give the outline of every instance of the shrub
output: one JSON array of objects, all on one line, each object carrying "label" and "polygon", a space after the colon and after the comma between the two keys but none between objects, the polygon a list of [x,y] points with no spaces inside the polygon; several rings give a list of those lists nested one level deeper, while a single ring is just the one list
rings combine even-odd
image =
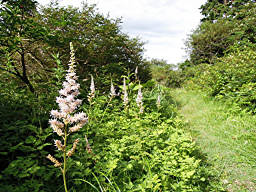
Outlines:
[{"label": "shrub", "polygon": [[243,50],[237,49],[224,57],[219,59],[217,63],[213,66],[209,66],[204,67],[200,74],[194,78],[194,82],[209,93],[212,96],[222,99],[226,100],[237,105],[242,109],[245,109],[250,111],[255,112],[256,103],[255,96],[256,70],[256,52],[249,48],[243,48]]}]

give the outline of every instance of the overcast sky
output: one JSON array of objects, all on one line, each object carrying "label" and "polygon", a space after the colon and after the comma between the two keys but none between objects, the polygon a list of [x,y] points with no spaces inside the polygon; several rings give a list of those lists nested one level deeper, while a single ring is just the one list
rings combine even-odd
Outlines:
[{"label": "overcast sky", "polygon": [[[109,13],[112,18],[122,17],[123,24],[122,27],[122,31],[127,33],[133,37],[139,37],[142,41],[146,42],[145,49],[145,58],[155,58],[167,60],[169,64],[174,64],[184,61],[186,54],[184,48],[184,42],[190,32],[198,26],[201,17],[199,7],[207,1],[205,0],[86,0],[90,4],[96,4],[100,12],[105,14]],[[61,0],[61,5],[71,5],[79,7],[81,4],[82,0]],[[50,2],[50,0],[38,0],[39,3],[44,5]]]}]

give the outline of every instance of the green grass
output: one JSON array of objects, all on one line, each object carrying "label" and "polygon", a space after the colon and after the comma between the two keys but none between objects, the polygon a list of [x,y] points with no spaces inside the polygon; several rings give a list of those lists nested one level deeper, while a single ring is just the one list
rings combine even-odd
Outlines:
[{"label": "green grass", "polygon": [[180,112],[188,126],[188,128],[191,132],[193,137],[203,152],[207,157],[208,162],[212,165],[214,170],[219,177],[227,191],[232,192],[256,192],[256,116],[243,113],[233,113],[231,108],[229,106],[203,95],[202,93],[181,89],[175,89],[172,94],[178,105]]}]

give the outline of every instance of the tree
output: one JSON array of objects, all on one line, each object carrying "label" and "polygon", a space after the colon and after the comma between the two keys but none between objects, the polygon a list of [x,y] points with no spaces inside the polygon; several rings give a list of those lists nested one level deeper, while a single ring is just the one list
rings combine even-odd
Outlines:
[{"label": "tree", "polygon": [[[242,4],[239,0],[233,1],[228,1],[226,6],[224,1],[215,1],[209,1],[204,5],[200,8],[205,12],[204,16],[205,16],[200,25],[189,37],[186,43],[187,49],[190,56],[190,60],[193,65],[197,65],[201,63],[214,64],[217,59],[232,51],[233,47],[240,47],[247,46],[256,48],[256,36],[255,38],[256,30],[255,24],[256,20],[256,4],[252,1],[244,1]],[[201,8],[205,8],[209,8],[209,10]],[[220,13],[215,15],[214,13]],[[220,10],[216,11],[213,10]]]},{"label": "tree", "polygon": [[228,18],[232,19],[237,13],[244,5],[249,4],[251,5],[256,2],[255,0],[207,0],[207,2],[203,5],[200,7],[201,11],[201,13],[204,17],[200,20],[203,21],[209,21],[214,22],[219,19],[224,18]]},{"label": "tree", "polygon": [[151,59],[149,62],[150,67],[152,72],[152,78],[154,79],[158,82],[163,85],[168,85],[168,78],[170,71],[174,69],[175,67],[176,66],[172,64],[168,64],[166,60],[160,59]]},{"label": "tree", "polygon": [[187,42],[187,48],[190,55],[190,59],[192,63],[196,65],[196,64],[205,63],[212,64],[216,58],[222,57],[229,47],[235,43],[236,39],[232,38],[233,33],[234,35],[235,29],[234,24],[230,22],[228,22],[224,20],[220,20],[215,23],[207,22],[202,23],[196,31],[194,31],[190,37]]},{"label": "tree", "polygon": [[35,23],[34,19],[34,15],[36,12],[36,6],[37,2],[32,0],[16,0],[18,1],[11,0],[9,1],[3,0],[0,9],[0,54],[1,52],[0,61],[0,69],[9,73],[16,77],[28,86],[31,92],[34,92],[34,88],[28,76],[30,68],[28,67],[27,62],[29,56],[28,53],[28,48],[40,38],[42,29]]},{"label": "tree", "polygon": [[68,64],[68,50],[69,42],[73,42],[76,52],[79,75],[82,79],[88,79],[90,73],[97,76],[98,86],[104,88],[103,84],[110,83],[110,77],[115,81],[119,81],[119,77],[129,71],[134,71],[138,65],[142,82],[150,78],[149,69],[143,59],[143,42],[136,38],[130,38],[128,35],[121,32],[121,19],[113,19],[104,16],[96,11],[95,5],[82,4],[81,8],[67,7],[60,7],[58,3],[53,3],[38,10],[35,1],[19,0],[19,4],[13,1],[4,2],[1,11],[0,32],[1,48],[0,46],[1,55],[0,59],[1,63],[0,67],[4,71],[15,76],[28,86],[33,93],[36,85],[37,92],[43,87],[39,84],[54,82],[53,77],[54,68],[56,68],[55,59],[51,54],[56,54],[60,55],[60,60],[65,69]]},{"label": "tree", "polygon": [[107,79],[105,78],[110,75],[115,79],[119,79],[120,76],[127,73],[127,71],[134,71],[137,66],[139,67],[139,71],[144,77],[140,80],[145,80],[149,78],[149,71],[143,60],[143,47],[144,43],[135,38],[131,38],[127,35],[121,32],[120,26],[121,24],[121,19],[113,19],[104,16],[96,11],[95,5],[84,4],[79,8],[68,7],[68,8],[58,6],[58,4],[53,4],[48,7],[44,7],[41,11],[40,20],[42,25],[46,26],[49,33],[47,42],[51,48],[47,50],[47,51],[60,53],[63,64],[66,65],[68,60],[67,57],[68,54],[67,47],[70,41],[72,41],[76,50],[76,57],[78,61],[79,76],[85,79],[89,78],[89,74],[95,74],[100,83]]}]

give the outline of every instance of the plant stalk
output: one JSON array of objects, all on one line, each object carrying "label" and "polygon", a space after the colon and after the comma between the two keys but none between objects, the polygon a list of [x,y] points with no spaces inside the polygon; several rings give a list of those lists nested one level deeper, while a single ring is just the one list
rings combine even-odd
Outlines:
[{"label": "plant stalk", "polygon": [[63,176],[63,180],[64,184],[65,192],[68,192],[67,188],[66,179],[66,164],[67,164],[66,160],[67,162],[66,153],[67,137],[67,125],[65,125],[64,130],[65,128],[64,132],[65,136],[64,137],[64,145],[63,160],[64,160],[63,165],[64,163],[63,168],[63,172],[62,170]]},{"label": "plant stalk", "polygon": [[103,115],[100,121],[100,123],[101,123],[105,115],[105,113],[109,105],[113,98],[111,96],[107,104],[107,105],[104,110]]}]

